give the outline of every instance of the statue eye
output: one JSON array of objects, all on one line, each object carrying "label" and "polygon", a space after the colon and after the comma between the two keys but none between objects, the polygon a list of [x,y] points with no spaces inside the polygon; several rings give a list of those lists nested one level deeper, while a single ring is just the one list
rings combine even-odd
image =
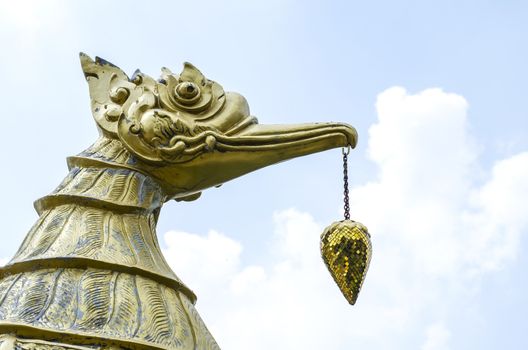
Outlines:
[{"label": "statue eye", "polygon": [[199,88],[195,83],[191,82],[182,82],[177,85],[175,89],[176,95],[178,97],[182,99],[189,100],[195,98],[200,93],[200,89]]}]

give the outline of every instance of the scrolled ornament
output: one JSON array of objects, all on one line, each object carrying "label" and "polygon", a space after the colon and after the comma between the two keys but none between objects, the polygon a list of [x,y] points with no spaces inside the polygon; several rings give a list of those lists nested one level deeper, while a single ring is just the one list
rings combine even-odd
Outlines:
[{"label": "scrolled ornament", "polygon": [[111,101],[121,105],[125,102],[130,95],[130,90],[124,87],[116,87],[110,91],[110,97]]},{"label": "scrolled ornament", "polygon": [[161,79],[164,83],[159,88],[160,92],[161,102],[163,106],[172,110],[188,114],[197,120],[203,120],[209,118],[220,110],[225,102],[225,93],[220,85],[204,77],[200,71],[190,63],[185,63],[183,72],[179,76],[173,75],[166,67],[162,71],[162,75]]}]

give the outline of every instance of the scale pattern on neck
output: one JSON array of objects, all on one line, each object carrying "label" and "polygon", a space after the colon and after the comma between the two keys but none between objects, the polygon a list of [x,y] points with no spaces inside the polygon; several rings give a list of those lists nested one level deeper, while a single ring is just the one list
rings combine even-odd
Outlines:
[{"label": "scale pattern on neck", "polygon": [[[34,203],[40,215],[16,254],[7,266],[0,269],[0,335],[0,349],[36,348],[41,349],[75,349],[79,348],[106,349],[219,349],[216,343],[201,320],[194,307],[195,295],[172,271],[163,257],[155,232],[156,221],[165,198],[158,184],[151,177],[125,167],[133,159],[116,141],[103,138],[88,150],[70,159],[70,173],[54,192]],[[33,336],[40,335],[40,341],[30,346],[24,336]],[[17,333],[15,339],[7,335]],[[50,346],[46,340],[53,340]]]}]

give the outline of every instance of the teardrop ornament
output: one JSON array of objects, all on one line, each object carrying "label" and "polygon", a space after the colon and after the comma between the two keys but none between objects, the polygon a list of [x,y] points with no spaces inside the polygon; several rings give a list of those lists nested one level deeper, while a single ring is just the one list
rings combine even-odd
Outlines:
[{"label": "teardrop ornament", "polygon": [[347,219],[346,220],[335,222],[326,228],[321,236],[321,243],[320,245],[322,257],[331,275],[344,296],[351,305],[354,305],[364,281],[370,262],[372,254],[372,246],[369,233],[366,227],[360,223]]}]

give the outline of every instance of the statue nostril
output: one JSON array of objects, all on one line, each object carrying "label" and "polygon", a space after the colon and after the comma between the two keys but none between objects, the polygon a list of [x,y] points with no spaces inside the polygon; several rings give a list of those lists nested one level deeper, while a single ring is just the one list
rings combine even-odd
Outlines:
[{"label": "statue nostril", "polygon": [[194,91],[194,87],[190,84],[189,84],[186,89],[187,89],[188,94],[189,93],[192,93]]}]

